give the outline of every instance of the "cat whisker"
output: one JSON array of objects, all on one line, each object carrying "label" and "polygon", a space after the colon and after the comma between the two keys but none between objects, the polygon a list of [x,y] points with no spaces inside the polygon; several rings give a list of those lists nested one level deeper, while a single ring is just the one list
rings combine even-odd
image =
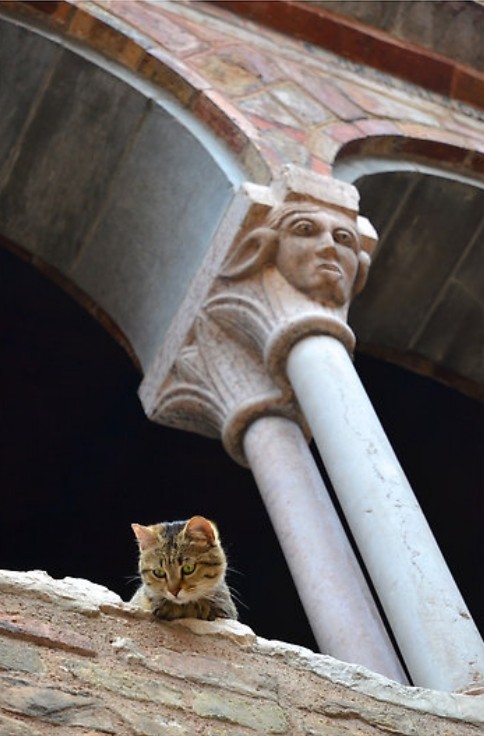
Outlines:
[{"label": "cat whisker", "polygon": [[239,606],[247,610],[249,610],[250,607],[243,601],[240,595],[239,591],[232,586],[228,586],[231,596],[236,602]]},{"label": "cat whisker", "polygon": [[135,582],[139,582],[140,580],[140,575],[138,574],[135,574],[131,575],[123,576],[123,580],[124,580],[128,583]]}]

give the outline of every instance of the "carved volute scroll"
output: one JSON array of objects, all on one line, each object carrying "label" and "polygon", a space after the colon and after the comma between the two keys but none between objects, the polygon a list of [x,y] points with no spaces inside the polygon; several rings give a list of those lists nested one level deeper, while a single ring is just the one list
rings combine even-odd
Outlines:
[{"label": "carved volute scroll", "polygon": [[165,425],[196,432],[209,437],[221,438],[227,451],[239,464],[247,465],[242,443],[244,431],[250,423],[261,416],[278,415],[293,419],[305,428],[304,422],[292,398],[292,391],[288,395],[272,381],[265,368],[259,351],[247,341],[238,339],[231,329],[211,318],[205,309],[196,318],[190,341],[181,351],[160,394],[151,418]]},{"label": "carved volute scroll", "polygon": [[287,356],[295,343],[307,336],[321,334],[334,336],[352,353],[355,340],[346,320],[351,300],[364,286],[377,238],[370,222],[358,216],[358,193],[351,185],[288,166],[270,187],[248,184],[243,187],[244,207],[238,229],[227,237],[227,229],[222,226],[207,257],[217,267],[201,269],[199,278],[190,288],[200,298],[187,297],[172,326],[178,348],[163,348],[145,377],[140,393],[148,416],[160,423],[222,439],[227,450],[238,462],[245,463],[242,444],[243,435],[249,423],[259,416],[274,414],[292,417],[305,428],[285,372]]}]

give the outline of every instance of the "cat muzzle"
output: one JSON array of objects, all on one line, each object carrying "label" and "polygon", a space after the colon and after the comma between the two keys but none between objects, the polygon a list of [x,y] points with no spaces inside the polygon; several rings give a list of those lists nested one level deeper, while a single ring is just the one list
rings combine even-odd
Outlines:
[{"label": "cat muzzle", "polygon": [[168,590],[171,594],[173,596],[176,598],[180,592],[181,588],[181,587],[180,583],[173,583],[168,585]]}]

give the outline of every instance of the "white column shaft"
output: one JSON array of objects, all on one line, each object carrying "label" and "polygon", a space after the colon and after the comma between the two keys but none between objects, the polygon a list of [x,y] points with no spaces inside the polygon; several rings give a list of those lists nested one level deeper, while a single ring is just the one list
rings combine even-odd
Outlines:
[{"label": "white column shaft", "polygon": [[293,422],[279,417],[267,417],[258,420],[249,426],[244,438],[244,449],[287,561],[313,631],[321,651],[348,662],[360,664],[400,682],[406,682],[406,678],[378,612],[360,568],[300,428]]},{"label": "white column shaft", "polygon": [[343,345],[332,337],[310,337],[301,341],[292,349],[288,361],[288,375],[313,434],[336,493],[376,589],[415,685],[439,690],[459,690],[469,688],[484,677],[484,645],[443,558],[421,510]]}]

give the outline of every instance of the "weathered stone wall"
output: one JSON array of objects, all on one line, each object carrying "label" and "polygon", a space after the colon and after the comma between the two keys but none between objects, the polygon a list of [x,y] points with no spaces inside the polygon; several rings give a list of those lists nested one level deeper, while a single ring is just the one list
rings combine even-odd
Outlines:
[{"label": "weathered stone wall", "polygon": [[258,638],[249,628],[235,622],[205,622],[194,620],[164,624],[122,602],[116,594],[87,581],[69,578],[57,582],[42,572],[21,573],[4,571],[0,573],[0,736],[94,736],[106,733],[121,736],[248,736],[252,734],[284,734],[292,736],[373,736],[390,733],[408,736],[477,736],[484,725],[484,696],[441,693],[401,686],[358,666],[347,664],[302,648]]}]

